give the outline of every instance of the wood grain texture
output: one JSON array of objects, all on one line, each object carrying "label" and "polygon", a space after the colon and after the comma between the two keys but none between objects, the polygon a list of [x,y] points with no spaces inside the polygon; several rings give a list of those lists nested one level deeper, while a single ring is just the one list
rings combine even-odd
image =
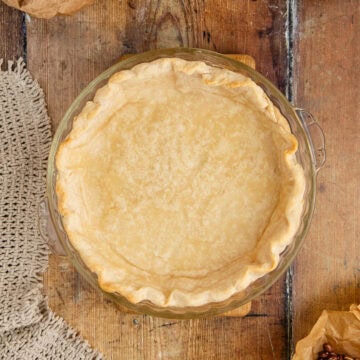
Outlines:
[{"label": "wood grain texture", "polygon": [[299,18],[295,64],[295,100],[298,105],[307,109],[317,117],[325,133],[327,152],[327,161],[324,168],[319,172],[317,186],[318,194],[315,214],[310,232],[297,259],[294,271],[294,341],[298,340],[307,334],[323,309],[336,310],[348,310],[350,304],[360,302],[360,275],[359,208],[360,170],[359,164],[360,114],[360,11],[360,1],[345,0],[340,2],[335,0],[324,1],[304,0],[299,10]]},{"label": "wood grain texture", "polygon": [[284,91],[286,79],[286,48],[284,40],[286,4],[286,0],[262,0],[254,1],[210,0],[206,1],[194,0],[181,1],[173,0],[132,0],[124,1],[108,0],[99,1],[71,17],[58,17],[47,21],[31,18],[27,23],[29,68],[45,90],[49,110],[54,126],[58,124],[66,109],[87,83],[108,67],[116,62],[121,55],[129,53],[137,53],[156,48],[185,46],[190,47],[200,47],[224,53],[232,53],[249,54],[255,58],[258,69]]},{"label": "wood grain texture", "polygon": [[253,303],[252,311],[246,318],[230,317],[218,317],[195,320],[173,320],[154,318],[150,316],[129,314],[115,305],[91,287],[76,271],[66,257],[51,255],[49,259],[49,268],[44,277],[44,289],[47,296],[49,305],[57,314],[61,316],[88,341],[91,345],[104,353],[107,359],[215,359],[284,359],[284,349],[285,339],[278,320],[282,317],[282,310],[276,306],[276,302],[284,302],[280,281],[275,285],[260,298]]},{"label": "wood grain texture", "polygon": [[[300,0],[298,4],[297,28],[294,53],[294,102],[316,114],[325,131],[328,157],[325,167],[319,172],[317,206],[310,233],[298,257],[294,268],[293,319],[293,333],[295,342],[307,333],[323,309],[347,309],[350,303],[360,301],[359,234],[359,123],[360,105],[359,72],[360,55],[359,0]],[[287,82],[286,75],[287,60],[285,38],[286,0],[186,0],[182,1],[168,0],[101,0],[72,17],[60,17],[47,21],[30,18],[26,23],[29,68],[45,90],[50,114],[55,128],[69,105],[87,83],[122,55],[162,47],[188,46],[205,48],[225,53],[248,53],[256,59],[258,70],[284,90]],[[287,348],[285,303],[289,300],[285,295],[284,277],[253,303],[251,314],[243,319],[222,317],[195,321],[171,321],[120,312],[84,282],[64,257],[51,257],[48,271],[44,278],[45,288],[51,307],[110,359],[286,359]],[[22,25],[23,14],[0,3],[0,57],[6,60],[24,56],[24,29]]]},{"label": "wood grain texture", "polygon": [[15,60],[19,57],[24,55],[24,42],[22,26],[23,14],[19,11],[9,7],[0,1],[0,34],[1,38],[0,45],[0,59],[2,58],[6,62],[9,60]]},{"label": "wood grain texture", "polygon": [[[225,53],[247,53],[255,58],[258,70],[284,90],[286,82],[286,52],[285,39],[286,1],[211,0],[204,1],[196,0],[130,0],[126,1],[108,0],[100,1],[71,17],[60,17],[46,21],[32,18],[27,23],[28,67],[45,91],[49,112],[55,129],[67,108],[85,85],[102,71],[115,62],[124,54],[136,53],[155,48],[184,46],[205,48]],[[95,347],[103,351],[108,359],[285,359],[287,350],[285,303],[287,302],[284,277],[280,279],[270,290],[253,302],[251,314],[244,318],[222,317],[189,321],[171,321],[120,312],[85,284],[81,278],[63,258],[51,258],[48,272],[45,276],[45,292],[49,298],[50,306]]]}]

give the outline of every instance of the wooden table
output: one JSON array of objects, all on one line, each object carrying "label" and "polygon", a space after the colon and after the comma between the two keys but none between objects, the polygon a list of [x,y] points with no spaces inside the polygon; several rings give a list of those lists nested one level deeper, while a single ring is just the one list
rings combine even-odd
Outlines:
[{"label": "wooden table", "polygon": [[64,258],[51,257],[49,270],[45,277],[45,291],[49,298],[50,306],[95,347],[104,352],[109,359],[290,359],[295,343],[308,332],[323,309],[347,309],[351,303],[360,302],[359,187],[360,46],[360,1],[356,0],[267,0],[127,0],[101,0],[71,17],[60,17],[47,21],[28,17],[0,3],[0,58],[9,59],[24,57],[32,74],[44,89],[54,130],[72,100],[88,82],[124,54],[140,52],[154,48],[184,46],[206,48],[225,53],[244,53],[252,55],[256,61],[258,70],[270,79],[298,105],[314,113],[325,131],[328,162],[319,174],[317,204],[311,230],[291,270],[264,294],[253,302],[250,314],[244,318],[221,317],[189,321],[172,321],[122,313],[86,285]]}]

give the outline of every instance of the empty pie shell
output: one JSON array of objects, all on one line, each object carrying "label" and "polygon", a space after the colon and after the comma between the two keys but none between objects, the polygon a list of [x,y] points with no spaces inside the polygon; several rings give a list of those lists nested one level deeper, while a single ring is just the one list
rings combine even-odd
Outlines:
[{"label": "empty pie shell", "polygon": [[286,120],[260,87],[249,78],[239,73],[209,65],[201,61],[189,61],[178,58],[163,58],[115,73],[73,121],[72,129],[59,147],[56,156],[58,209],[69,240],[89,269],[97,275],[99,286],[107,292],[119,293],[133,303],[147,300],[158,306],[185,307],[224,301],[276,268],[281,253],[292,241],[301,221],[304,205],[305,178],[303,169],[295,158],[298,143]]}]

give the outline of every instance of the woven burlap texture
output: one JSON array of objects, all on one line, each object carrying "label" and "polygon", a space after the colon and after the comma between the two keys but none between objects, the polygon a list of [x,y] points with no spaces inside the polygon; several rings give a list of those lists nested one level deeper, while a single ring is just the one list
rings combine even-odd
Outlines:
[{"label": "woven burlap texture", "polygon": [[101,355],[95,351],[49,309],[42,293],[42,274],[46,269],[49,251],[46,242],[40,237],[38,214],[38,206],[45,193],[47,159],[51,141],[51,130],[43,93],[37,82],[32,79],[23,62],[20,58],[16,63],[8,62],[8,70],[2,70],[2,63],[0,59],[0,359],[38,360],[43,359],[102,359]]}]

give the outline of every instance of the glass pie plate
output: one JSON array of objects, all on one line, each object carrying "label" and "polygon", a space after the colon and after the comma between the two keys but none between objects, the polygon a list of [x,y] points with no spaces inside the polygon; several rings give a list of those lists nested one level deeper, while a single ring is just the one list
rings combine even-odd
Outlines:
[{"label": "glass pie plate", "polygon": [[[303,110],[293,107],[276,87],[259,73],[244,64],[217,53],[200,49],[162,49],[135,55],[119,62],[105,71],[89,84],[76,99],[65,114],[55,134],[49,156],[47,178],[47,199],[42,205],[45,209],[39,213],[50,212],[51,223],[61,244],[67,255],[78,271],[88,282],[116,303],[137,312],[165,318],[193,318],[217,315],[234,309],[250,301],[261,294],[275,282],[286,270],[290,265],[302,244],[309,228],[315,204],[316,186],[316,176],[319,169],[323,166],[325,159],[324,135],[319,125],[312,115]],[[165,57],[178,57],[186,60],[203,61],[212,66],[228,69],[242,74],[250,78],[261,87],[287,120],[299,144],[296,156],[304,170],[306,179],[306,188],[304,196],[304,205],[301,223],[290,245],[282,252],[279,263],[276,269],[255,281],[244,290],[235,294],[224,301],[193,307],[160,307],[148,301],[144,301],[135,304],[130,302],[123,296],[117,293],[108,293],[99,287],[96,274],[90,271],[82,260],[80,254],[74,249],[64,229],[61,216],[59,212],[56,192],[57,170],[55,164],[55,156],[61,143],[71,130],[74,117],[79,114],[87,101],[92,100],[97,90],[106,84],[110,76],[119,71],[131,68],[139,63],[148,62]],[[41,220],[40,227],[43,233],[49,233],[49,226]]]}]

